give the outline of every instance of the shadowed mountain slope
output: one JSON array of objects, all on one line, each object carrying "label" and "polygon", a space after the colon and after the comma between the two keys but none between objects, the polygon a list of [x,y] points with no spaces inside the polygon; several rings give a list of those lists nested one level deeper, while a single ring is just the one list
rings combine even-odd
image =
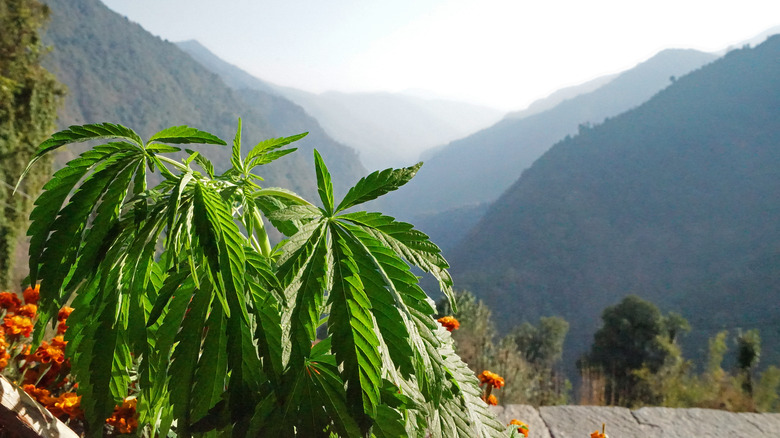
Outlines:
[{"label": "shadowed mountain slope", "polygon": [[[140,26],[113,12],[97,0],[45,0],[52,10],[52,17],[45,40],[53,49],[47,60],[47,66],[68,88],[68,95],[60,116],[60,125],[106,122],[119,123],[131,127],[146,137],[165,127],[184,124],[212,132],[229,142],[234,136],[238,118],[242,118],[245,150],[266,138],[292,135],[308,131],[309,136],[296,144],[300,151],[259,169],[268,186],[282,186],[295,190],[312,199],[316,199],[312,149],[318,148],[333,172],[336,189],[344,190],[365,172],[354,151],[328,137],[315,121],[296,105],[285,99],[259,91],[250,95],[233,91],[216,75],[210,72],[175,45],[149,34]],[[230,147],[208,146],[201,149],[212,159],[217,167],[229,162]],[[61,155],[61,162],[73,155],[74,150]]]},{"label": "shadowed mountain slope", "polygon": [[777,364],[780,359],[780,227],[780,74],[780,35],[759,46],[732,51],[717,61],[682,78],[639,107],[559,142],[532,165],[491,207],[483,219],[449,255],[457,285],[473,291],[492,308],[500,326],[505,329],[525,318],[560,314],[572,324],[564,358],[571,363],[590,345],[601,311],[632,292],[652,301],[663,309],[681,311],[695,329],[687,338],[689,353],[706,354],[706,339],[717,331],[759,328],[763,339],[762,364]]},{"label": "shadowed mountain slope", "polygon": [[451,143],[426,160],[417,177],[410,184],[411,189],[391,197],[393,212],[402,218],[441,212],[454,208],[493,201],[517,179],[521,173],[556,142],[578,131],[578,125],[598,123],[640,104],[670,83],[670,76],[680,76],[715,59],[715,55],[689,50],[667,50],[623,73],[596,90],[565,101],[549,110],[518,119],[509,117],[482,131]]}]

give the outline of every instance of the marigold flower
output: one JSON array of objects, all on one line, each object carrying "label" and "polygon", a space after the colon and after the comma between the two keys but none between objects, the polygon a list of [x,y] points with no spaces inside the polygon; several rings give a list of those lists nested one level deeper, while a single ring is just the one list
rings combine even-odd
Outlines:
[{"label": "marigold flower", "polygon": [[58,335],[62,335],[66,333],[66,332],[69,327],[64,322],[60,322],[57,326],[57,333]]},{"label": "marigold flower", "polygon": [[26,288],[23,294],[24,299],[25,303],[30,304],[37,304],[40,298],[40,285],[36,285],[34,288],[30,287]]},{"label": "marigold flower", "polygon": [[0,308],[6,309],[7,311],[11,312],[15,311],[18,306],[21,305],[21,301],[18,296],[14,293],[8,292],[0,292]]},{"label": "marigold flower", "polygon": [[74,309],[70,307],[66,306],[65,306],[60,309],[60,310],[57,317],[58,322],[63,323],[70,315],[73,311]]},{"label": "marigold flower", "polygon": [[134,432],[138,426],[138,421],[136,417],[136,398],[125,399],[121,406],[115,406],[112,416],[106,419],[106,423],[114,427],[122,434],[129,434]]},{"label": "marigold flower", "polygon": [[26,392],[42,405],[47,406],[52,404],[56,399],[50,396],[50,391],[46,389],[37,387],[33,384],[25,384],[22,389]]},{"label": "marigold flower", "polygon": [[14,315],[12,316],[5,316],[3,326],[8,334],[15,335],[21,334],[26,337],[29,337],[32,331],[34,326],[30,318],[24,316],[18,315]]},{"label": "marigold flower", "polygon": [[517,431],[525,437],[527,438],[529,434],[529,428],[527,424],[521,421],[516,419],[512,419],[509,424],[510,425],[514,425],[518,426]]},{"label": "marigold flower", "polygon": [[25,316],[29,318],[34,318],[37,312],[38,306],[35,304],[26,304],[19,307],[15,310],[16,315]]},{"label": "marigold flower", "polygon": [[451,332],[458,329],[460,324],[458,320],[451,316],[445,316],[436,320],[446,329]]},{"label": "marigold flower", "polygon": [[495,406],[498,404],[498,400],[496,396],[491,394],[491,395],[488,396],[487,400],[485,400],[488,405]]},{"label": "marigold flower", "polygon": [[0,370],[4,369],[8,364],[9,363],[10,355],[6,350],[7,349],[3,348],[1,349],[0,350]]},{"label": "marigold flower", "polygon": [[53,340],[51,345],[44,340],[31,357],[31,359],[41,363],[47,363],[54,362],[61,365],[65,360],[64,351],[60,345],[55,345]]},{"label": "marigold flower", "polygon": [[494,388],[499,389],[505,385],[504,379],[495,373],[485,370],[479,376],[481,384],[479,385],[486,384],[486,383],[490,385]]},{"label": "marigold flower", "polygon": [[[79,396],[75,393],[71,392],[66,392],[59,396],[55,403],[53,404],[54,408],[60,410],[63,414],[67,414],[72,419],[81,417],[83,413],[80,407],[81,396]],[[50,410],[53,414],[55,412],[51,409]]]}]

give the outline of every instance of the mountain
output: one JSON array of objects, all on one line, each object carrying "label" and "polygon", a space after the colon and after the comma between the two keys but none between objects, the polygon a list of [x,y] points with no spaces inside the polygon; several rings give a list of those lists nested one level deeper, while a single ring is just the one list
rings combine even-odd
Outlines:
[{"label": "mountain", "polygon": [[400,93],[356,93],[328,92],[320,94],[312,93],[293,88],[273,85],[252,76],[235,66],[219,58],[195,40],[177,43],[180,48],[189,53],[209,70],[219,75],[227,84],[235,89],[252,89],[275,93],[287,98],[304,108],[306,112],[319,121],[328,135],[359,152],[362,163],[369,169],[409,166],[419,160],[420,153],[427,149],[467,135],[494,123],[504,115],[501,111],[477,105],[439,99],[428,99]]},{"label": "mountain", "polygon": [[632,292],[657,304],[661,309],[678,311],[689,320],[694,330],[686,337],[685,351],[700,359],[706,354],[708,338],[718,331],[760,328],[763,341],[762,364],[780,364],[780,219],[780,75],[780,34],[757,47],[735,50],[705,67],[682,77],[641,106],[597,125],[581,128],[578,135],[559,141],[531,166],[491,207],[476,227],[448,255],[456,285],[474,292],[492,308],[495,319],[504,330],[526,319],[559,314],[572,324],[564,355],[570,365],[591,344],[601,311]]},{"label": "mountain", "polygon": [[315,94],[282,87],[281,92],[288,98],[302,106],[319,121],[330,135],[359,151],[363,163],[370,169],[390,167],[407,166],[414,163],[425,150],[468,135],[494,123],[503,116],[503,112],[485,107],[461,102],[426,99],[395,93],[354,93],[330,92]]},{"label": "mountain", "polygon": [[568,87],[558,90],[546,97],[535,101],[524,110],[516,111],[507,114],[504,118],[511,119],[520,119],[552,109],[562,102],[576,97],[580,95],[589,93],[594,91],[609,83],[619,75],[613,74],[599,77],[578,85]]},{"label": "mountain", "polygon": [[692,50],[665,50],[650,59],[619,75],[594,91],[566,100],[549,110],[518,119],[509,117],[484,130],[449,144],[427,160],[405,192],[391,195],[388,200],[392,205],[391,212],[398,216],[412,218],[439,213],[446,215],[447,210],[493,201],[519,177],[521,173],[556,142],[568,135],[576,134],[580,126],[597,123],[637,106],[668,85],[672,76],[680,76],[717,58],[713,55]]},{"label": "mountain", "polygon": [[[60,113],[60,125],[106,122],[120,123],[137,130],[142,137],[147,137],[163,128],[174,125],[188,125],[211,132],[230,142],[235,133],[238,117],[242,118],[245,149],[266,138],[292,135],[308,131],[309,135],[295,145],[301,150],[259,169],[267,186],[282,186],[296,191],[310,199],[317,199],[312,149],[316,146],[330,167],[336,189],[344,191],[366,172],[353,150],[327,136],[320,126],[298,106],[283,98],[261,90],[251,93],[239,93],[230,88],[218,77],[173,44],[147,33],[142,27],[115,13],[97,0],[45,0],[53,12],[44,41],[53,48],[45,64],[69,89],[64,107]],[[230,147],[209,146],[201,149],[220,168],[229,163]],[[61,155],[60,162],[73,155],[74,150]]]}]

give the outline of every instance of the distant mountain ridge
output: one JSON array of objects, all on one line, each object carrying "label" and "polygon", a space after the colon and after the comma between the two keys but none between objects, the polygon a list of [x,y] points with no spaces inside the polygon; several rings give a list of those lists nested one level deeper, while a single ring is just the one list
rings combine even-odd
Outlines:
[{"label": "distant mountain ridge", "polygon": [[[239,117],[243,118],[243,138],[249,147],[264,139],[309,132],[309,136],[296,144],[301,150],[259,169],[266,186],[282,186],[296,191],[313,200],[317,199],[312,150],[316,146],[332,170],[336,190],[344,191],[366,173],[355,152],[326,135],[317,122],[289,100],[266,92],[238,93],[176,46],[150,34],[140,26],[113,12],[97,0],[45,0],[52,10],[52,19],[45,36],[45,43],[52,46],[52,52],[47,56],[46,65],[68,88],[65,106],[60,113],[60,125],[107,122],[120,123],[133,128],[146,137],[165,127],[185,124],[214,133],[229,142],[233,138]],[[220,168],[229,163],[230,147],[209,146],[201,149]],[[69,157],[66,152],[61,159]]]},{"label": "distant mountain ridge", "polygon": [[579,126],[602,122],[605,118],[615,116],[642,103],[669,84],[671,76],[681,76],[716,59],[716,55],[690,50],[665,50],[648,60],[621,74],[590,93],[581,94],[560,103],[551,109],[521,118],[508,117],[488,128],[462,139],[452,142],[429,158],[405,192],[391,195],[392,212],[401,217],[417,217],[445,212],[451,209],[493,201],[519,177],[521,173],[555,143],[568,135],[576,134]]},{"label": "distant mountain ridge", "polygon": [[780,294],[780,154],[780,34],[753,48],[739,49],[681,78],[642,105],[557,143],[531,166],[493,205],[475,228],[448,255],[455,283],[485,299],[503,330],[518,322],[518,311],[528,318],[560,314],[572,324],[563,359],[571,364],[590,344],[602,310],[632,292],[652,301],[665,310],[676,310],[691,321],[694,331],[684,339],[687,351],[700,359],[706,355],[707,339],[720,330],[761,329],[763,365],[780,363],[780,309],[777,304]]},{"label": "distant mountain ridge", "polygon": [[316,119],[331,137],[357,150],[364,165],[371,170],[413,165],[424,150],[470,134],[496,122],[504,115],[502,111],[467,103],[435,99],[425,99],[404,94],[379,92],[367,93],[326,92],[319,94],[271,84],[254,77],[214,55],[196,41],[176,43],[207,68],[224,79],[226,83],[235,89],[247,88],[275,93],[289,99],[304,108],[306,112]]}]

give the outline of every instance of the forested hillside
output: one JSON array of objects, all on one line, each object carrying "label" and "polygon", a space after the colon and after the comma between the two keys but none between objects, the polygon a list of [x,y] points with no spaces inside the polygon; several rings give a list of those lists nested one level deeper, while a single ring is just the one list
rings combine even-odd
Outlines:
[{"label": "forested hillside", "polygon": [[581,128],[579,134],[559,142],[530,167],[492,206],[484,218],[449,256],[457,286],[473,291],[493,309],[500,326],[505,329],[523,319],[559,314],[572,324],[563,359],[571,364],[590,344],[602,310],[632,292],[658,304],[663,310],[679,310],[695,330],[682,340],[690,354],[706,354],[707,338],[719,330],[760,329],[763,342],[762,365],[780,363],[780,311],[777,304],[780,293],[780,110],[780,35],[759,46],[732,51],[717,61],[683,77],[639,107],[596,126]]},{"label": "forested hillside", "polygon": [[487,129],[451,143],[426,160],[424,165],[407,192],[394,194],[390,200],[394,202],[393,212],[402,217],[417,217],[424,214],[439,213],[455,208],[493,201],[517,179],[523,171],[556,142],[568,135],[576,133],[579,125],[598,123],[640,104],[670,83],[670,76],[680,76],[715,59],[715,55],[689,50],[666,50],[620,75],[594,91],[569,99],[548,110],[522,118],[507,118]]},{"label": "forested hillside", "polygon": [[[348,183],[356,181],[365,172],[354,151],[328,137],[315,121],[290,101],[258,91],[249,95],[233,91],[216,75],[207,70],[174,44],[153,36],[139,26],[111,11],[98,0],[45,0],[52,10],[52,19],[45,40],[53,49],[47,60],[47,66],[69,88],[65,104],[60,114],[60,126],[98,122],[120,123],[136,129],[142,136],[147,136],[167,126],[185,124],[209,131],[227,140],[233,138],[239,116],[243,119],[244,138],[247,144],[254,144],[266,138],[286,136],[308,131],[310,136],[297,144],[301,150],[259,170],[268,185],[289,187],[313,198],[315,193],[312,148],[317,147],[333,172],[336,190],[344,190]],[[229,148],[212,146],[204,148],[217,166],[229,162]]]}]

